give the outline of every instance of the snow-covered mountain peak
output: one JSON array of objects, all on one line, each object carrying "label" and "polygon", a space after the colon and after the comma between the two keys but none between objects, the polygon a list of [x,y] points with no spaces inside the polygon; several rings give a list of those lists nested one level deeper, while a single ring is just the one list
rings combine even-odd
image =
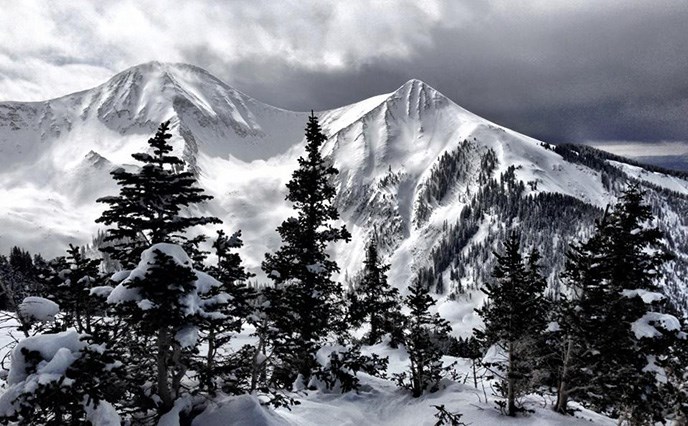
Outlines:
[{"label": "snow-covered mountain peak", "polygon": [[417,79],[411,79],[390,95],[390,100],[398,100],[405,101],[407,106],[407,113],[410,115],[418,115],[423,111],[428,109],[445,105],[451,101],[441,93],[422,81]]},{"label": "snow-covered mountain peak", "polygon": [[[292,112],[266,105],[230,87],[206,71],[192,65],[151,62],[131,67],[92,89],[43,102],[0,102],[0,200],[6,200],[4,215],[0,215],[0,248],[6,252],[16,244],[51,257],[62,253],[67,243],[84,244],[100,229],[94,221],[105,207],[94,202],[99,197],[118,193],[109,172],[119,167],[134,171],[139,166],[130,155],[150,148],[146,143],[161,122],[170,119],[175,155],[181,155],[198,177],[198,184],[215,198],[203,206],[204,212],[221,218],[227,231],[242,229],[246,245],[243,254],[251,271],[259,273],[263,255],[279,246],[279,237],[273,230],[293,212],[284,198],[286,185],[302,152],[308,112]],[[566,159],[553,147],[500,126],[467,111],[425,82],[413,78],[394,91],[332,110],[316,112],[328,140],[323,150],[340,171],[337,180],[337,206],[353,237],[353,243],[332,248],[344,275],[359,272],[366,242],[375,234],[381,241],[380,253],[391,263],[390,281],[403,288],[430,268],[443,277],[447,291],[475,279],[482,269],[472,264],[459,273],[454,259],[461,257],[469,263],[492,251],[494,241],[507,230],[497,227],[499,213],[509,221],[531,221],[525,214],[535,201],[546,203],[547,214],[559,214],[561,200],[589,209],[605,208],[627,175],[657,186],[688,195],[688,181],[615,162],[586,160],[571,152]],[[545,247],[547,256],[562,252],[565,238],[579,232],[566,222],[561,235]],[[508,201],[504,192],[522,186],[523,190]],[[203,230],[211,236],[214,229]]]},{"label": "snow-covered mountain peak", "polygon": [[251,111],[253,106],[267,107],[230,87],[206,71],[192,65],[150,62],[127,69],[116,75],[107,82],[88,92],[85,114],[96,108],[99,120],[124,133],[132,126],[155,127],[159,122],[183,115],[192,115],[202,122],[217,120],[241,130],[243,134],[260,133],[260,128]]},{"label": "snow-covered mountain peak", "polygon": [[330,135],[333,135],[373,116],[383,113],[393,120],[400,119],[420,119],[426,111],[438,109],[450,105],[467,114],[472,115],[467,111],[455,104],[447,97],[423,81],[416,79],[411,79],[392,92],[375,96],[353,104],[325,112],[321,119],[323,126],[329,130]]},{"label": "snow-covered mountain peak", "polygon": [[91,150],[84,157],[83,163],[88,164],[94,167],[100,168],[112,166],[112,163],[95,151]]}]

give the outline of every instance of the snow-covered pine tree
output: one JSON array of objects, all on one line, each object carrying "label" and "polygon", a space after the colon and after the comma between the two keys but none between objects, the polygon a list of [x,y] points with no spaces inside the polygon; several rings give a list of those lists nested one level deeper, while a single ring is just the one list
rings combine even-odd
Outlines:
[{"label": "snow-covered pine tree", "polygon": [[111,314],[114,319],[123,319],[125,332],[117,343],[128,370],[128,390],[133,394],[125,403],[131,404],[133,409],[145,414],[148,409],[154,409],[157,418],[170,410],[176,400],[187,392],[182,383],[193,364],[193,356],[198,353],[200,333],[207,333],[208,320],[230,319],[223,312],[231,297],[222,291],[222,284],[204,272],[193,269],[193,261],[178,244],[158,243],[143,252],[138,266],[133,270],[116,274],[115,278],[122,280],[109,294],[106,302],[112,306]]},{"label": "snow-covered pine tree", "polygon": [[74,329],[59,333],[36,335],[22,340],[13,350],[10,369],[7,379],[8,387],[0,397],[0,423],[17,422],[21,425],[83,425],[100,424],[93,419],[95,415],[102,421],[107,418],[112,422],[106,424],[119,424],[120,420],[111,403],[120,399],[126,388],[122,379],[123,366],[115,357],[107,345],[94,343],[89,336],[77,333]]},{"label": "snow-covered pine tree", "polygon": [[97,314],[103,314],[104,305],[90,295],[90,290],[95,287],[105,285],[104,281],[99,269],[100,259],[87,259],[80,248],[70,244],[66,258],[58,258],[53,262],[52,270],[45,279],[45,289],[59,306],[62,314],[60,318],[64,328],[74,328],[80,333],[94,334],[94,324],[98,321]]},{"label": "snow-covered pine tree", "polygon": [[658,284],[662,266],[670,257],[662,241],[662,234],[652,223],[653,216],[649,206],[643,202],[644,194],[636,183],[626,189],[610,213],[599,223],[593,236],[586,243],[573,246],[568,267],[567,280],[574,296],[572,301],[574,314],[569,316],[572,326],[572,369],[575,374],[583,375],[586,385],[578,389],[566,388],[562,390],[583,399],[631,424],[643,424],[663,421],[670,406],[671,385],[667,385],[666,372],[677,368],[669,355],[679,346],[686,344],[679,320],[668,312],[670,308]]},{"label": "snow-covered pine tree", "polygon": [[394,375],[398,385],[409,389],[414,397],[420,397],[427,389],[431,392],[438,390],[439,382],[450,368],[442,366],[442,353],[437,342],[448,340],[451,329],[449,322],[441,318],[438,313],[431,314],[430,309],[436,303],[422,283],[416,281],[409,289],[409,293],[404,300],[404,304],[411,310],[404,320],[403,342],[409,355],[410,364],[409,371]]},{"label": "snow-covered pine tree", "polygon": [[[196,278],[190,266],[190,260],[187,265],[180,253],[173,253],[175,246],[168,244],[159,244],[144,252],[142,260],[138,267],[129,273],[126,279],[116,287],[108,297],[107,302],[113,306],[111,316],[122,318],[128,331],[123,340],[117,343],[126,351],[126,364],[128,369],[129,387],[134,394],[134,406],[138,408],[148,408],[155,407],[159,416],[170,410],[179,393],[182,379],[188,366],[190,355],[175,337],[190,322],[185,312],[184,298],[192,295]],[[152,388],[146,389],[146,382],[153,384]]]},{"label": "snow-covered pine tree", "polygon": [[254,275],[248,272],[243,266],[241,257],[235,250],[243,247],[240,230],[229,236],[220,229],[213,244],[218,264],[209,267],[207,272],[221,283],[221,287],[213,287],[204,296],[205,308],[222,314],[221,316],[215,315],[200,318],[199,327],[205,331],[201,340],[208,348],[194,365],[201,387],[212,394],[219,387],[229,395],[248,390],[247,379],[250,368],[251,347],[242,349],[230,356],[226,346],[235,334],[241,331],[243,324],[250,320],[254,310],[253,303],[257,293],[247,285],[247,280]]},{"label": "snow-covered pine tree", "polygon": [[[668,362],[664,369],[666,373],[667,381],[667,388],[669,395],[669,401],[671,405],[667,411],[670,413],[668,417],[679,425],[688,424],[688,372],[686,371],[688,364],[688,344],[677,344],[671,346],[669,353],[667,357]],[[681,336],[685,338],[687,329],[684,318],[683,325],[684,332]]]},{"label": "snow-covered pine tree", "polygon": [[488,368],[493,369],[502,380],[498,388],[506,400],[497,404],[508,416],[515,416],[520,409],[516,403],[517,398],[532,389],[532,378],[537,360],[535,360],[536,344],[545,328],[547,305],[543,295],[546,283],[539,274],[537,267],[539,255],[535,249],[525,260],[520,253],[520,235],[514,231],[505,242],[503,253],[495,253],[497,263],[493,272],[494,280],[485,284],[482,290],[488,297],[487,304],[476,310],[483,320],[484,328],[475,332],[477,338],[493,352],[494,361],[485,363]]},{"label": "snow-covered pine tree", "polygon": [[[152,408],[160,415],[169,409],[180,392],[181,381],[191,364],[190,355],[196,350],[198,330],[199,313],[204,311],[201,306],[191,309],[194,300],[219,285],[216,281],[192,268],[204,255],[195,247],[204,237],[189,238],[183,233],[192,226],[220,222],[218,218],[184,215],[182,209],[211,199],[196,185],[194,174],[183,170],[184,161],[171,154],[169,121],[161,124],[155,136],[148,141],[151,153],[134,153],[133,158],[145,164],[137,171],[129,172],[120,167],[111,173],[120,187],[120,195],[102,198],[96,201],[110,205],[97,222],[112,226],[104,240],[112,244],[102,249],[129,270],[128,277],[106,299],[113,306],[110,336],[121,356],[127,360],[129,389],[132,394],[127,400],[128,409],[143,412]],[[180,245],[191,251],[192,261]],[[121,281],[128,274],[114,275]],[[202,276],[203,289],[198,288]],[[217,319],[225,316],[217,312]],[[122,300],[121,294],[129,294]],[[169,256],[167,249],[175,254]],[[145,260],[140,258],[146,252]]]},{"label": "snow-covered pine tree", "polygon": [[598,350],[598,346],[592,343],[601,338],[613,340],[613,336],[625,335],[629,332],[623,324],[607,324],[607,319],[604,314],[608,302],[611,298],[610,290],[603,279],[605,266],[605,256],[602,230],[606,225],[608,211],[596,224],[596,230],[593,236],[583,243],[572,243],[567,254],[566,268],[562,276],[569,292],[563,293],[555,306],[553,318],[559,329],[552,333],[554,364],[556,371],[557,400],[554,409],[565,415],[568,411],[567,405],[570,396],[587,399],[584,395],[597,395],[596,390],[602,386],[598,379],[603,377],[597,367],[603,354]]},{"label": "snow-covered pine tree", "polygon": [[400,298],[399,291],[388,284],[386,273],[391,267],[387,264],[382,264],[379,258],[377,243],[373,240],[368,244],[362,279],[352,295],[349,315],[353,324],[358,325],[366,321],[370,324],[370,330],[363,340],[365,344],[372,345],[378,343],[385,334],[391,334],[393,342],[398,343],[399,337],[398,332],[403,318],[400,312]]},{"label": "snow-covered pine tree", "polygon": [[329,244],[342,240],[349,241],[350,235],[344,226],[338,228],[332,223],[340,217],[333,203],[336,192],[332,179],[339,172],[319,153],[326,139],[314,114],[310,115],[306,128],[306,155],[298,159],[299,166],[287,184],[288,192],[286,199],[292,203],[297,215],[284,221],[277,229],[282,239],[282,245],[278,251],[266,254],[262,268],[275,284],[274,288],[266,289],[265,295],[269,301],[267,316],[275,331],[275,335],[272,339],[274,358],[277,362],[272,378],[274,383],[280,386],[291,386],[299,374],[307,381],[316,365],[314,356],[322,340],[332,333],[343,331],[342,285],[332,279],[332,274],[338,272],[339,268],[326,251]]},{"label": "snow-covered pine tree", "polygon": [[202,189],[195,186],[196,180],[192,172],[182,171],[185,162],[178,157],[170,154],[173,149],[168,140],[173,136],[169,132],[170,123],[167,121],[162,123],[154,137],[147,141],[153,153],[135,153],[131,156],[144,164],[137,172],[129,172],[122,168],[115,169],[111,174],[120,187],[119,195],[100,198],[96,201],[110,205],[96,222],[115,226],[109,230],[105,240],[114,243],[101,249],[128,268],[137,263],[142,251],[153,244],[162,242],[181,243],[187,239],[181,234],[192,226],[213,223],[221,223],[219,219],[212,217],[182,216],[181,208],[208,200],[213,197],[204,194]]}]

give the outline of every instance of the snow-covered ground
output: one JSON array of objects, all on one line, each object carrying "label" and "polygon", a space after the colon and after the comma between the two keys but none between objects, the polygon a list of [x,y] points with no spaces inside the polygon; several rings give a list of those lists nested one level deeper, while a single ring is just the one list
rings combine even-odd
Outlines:
[{"label": "snow-covered ground", "polygon": [[[470,425],[602,425],[615,425],[614,420],[572,404],[578,410],[574,416],[562,416],[552,410],[552,396],[529,395],[523,399],[524,406],[532,412],[513,418],[502,415],[496,407],[495,398],[489,381],[478,378],[478,388],[474,387],[471,364],[469,360],[444,356],[445,365],[455,363],[456,380],[444,379],[440,391],[427,393],[418,398],[413,398],[409,391],[400,388],[391,380],[360,374],[362,387],[358,392],[338,393],[317,390],[291,393],[300,404],[288,408],[263,410],[256,409],[256,402],[247,396],[221,398],[193,423],[199,426],[224,426],[231,417],[238,420],[231,425],[300,425],[309,426],[332,425],[372,425],[411,426],[434,425],[437,420],[433,417],[437,411],[433,406],[444,405],[447,411],[462,413],[461,420]],[[389,358],[388,375],[405,371],[408,366],[408,356],[403,348],[393,349],[382,343],[372,347],[364,347],[364,353],[375,353]],[[478,375],[485,373],[478,368]]]},{"label": "snow-covered ground", "polygon": [[[297,425],[310,426],[333,425],[378,425],[411,426],[434,425],[436,409],[432,406],[444,405],[447,411],[462,413],[461,420],[471,425],[526,425],[530,426],[547,425],[613,425],[617,423],[613,420],[572,404],[579,409],[574,416],[563,416],[552,411],[552,396],[529,395],[522,400],[524,406],[531,411],[516,418],[505,417],[498,411],[489,381],[478,378],[478,387],[474,387],[471,363],[465,359],[444,357],[445,364],[455,364],[455,380],[444,379],[440,390],[414,399],[408,391],[397,387],[391,379],[383,379],[360,373],[362,387],[358,392],[338,393],[323,391],[305,391],[289,394],[300,403],[288,408],[273,409],[260,406],[255,398],[248,395],[218,397],[205,412],[195,419],[193,424],[197,426],[224,426]],[[67,331],[46,341],[51,344],[34,348],[55,359],[40,371],[44,374],[55,374],[71,358],[56,356],[80,346],[76,333]],[[364,347],[364,353],[375,353],[389,358],[388,375],[404,371],[408,366],[408,358],[403,348],[393,349],[382,343],[371,347]],[[236,346],[252,342],[248,328],[234,341]],[[11,329],[3,328],[0,332],[0,343],[11,340],[6,333]],[[161,425],[179,425],[169,415]],[[31,346],[36,337],[21,341],[20,346]],[[1,393],[8,391],[7,385],[2,381]],[[103,421],[113,417],[101,412]],[[0,354],[6,355],[7,347]],[[9,377],[14,383],[18,378]]]},{"label": "snow-covered ground", "polygon": [[620,169],[630,176],[640,180],[646,181],[658,186],[671,190],[683,195],[688,195],[688,182],[684,179],[657,172],[647,170],[640,167],[616,161],[609,160],[608,163]]}]

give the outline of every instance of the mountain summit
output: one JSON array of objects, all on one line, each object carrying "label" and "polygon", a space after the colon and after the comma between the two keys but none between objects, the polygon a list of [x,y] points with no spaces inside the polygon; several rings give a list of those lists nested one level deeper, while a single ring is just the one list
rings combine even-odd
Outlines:
[{"label": "mountain summit", "polygon": [[[517,225],[524,231],[525,245],[539,247],[548,263],[545,270],[554,291],[568,241],[588,233],[594,220],[627,182],[638,181],[644,185],[666,231],[672,229],[672,242],[679,255],[666,286],[677,295],[688,270],[681,259],[688,258],[688,233],[679,220],[688,209],[688,181],[674,175],[650,171],[590,149],[552,146],[497,125],[465,110],[421,80],[409,80],[395,91],[335,109],[317,113],[328,140],[323,149],[340,171],[336,183],[338,191],[337,205],[355,242],[336,246],[333,253],[342,269],[342,276],[354,281],[361,267],[366,242],[375,235],[380,241],[380,252],[392,265],[389,281],[402,288],[416,279],[454,297],[464,297],[488,275],[496,242]],[[148,148],[146,143],[161,121],[172,120],[173,146],[198,177],[199,184],[216,199],[202,207],[225,221],[225,231],[243,230],[245,244],[244,257],[255,273],[265,254],[280,243],[274,228],[292,211],[284,201],[285,186],[303,149],[303,131],[308,113],[287,111],[256,101],[194,65],[151,62],[127,69],[96,88],[39,103],[0,102],[0,192],[4,205],[0,220],[0,249],[6,253],[15,244],[49,257],[62,254],[68,243],[83,244],[99,231],[94,221],[104,208],[94,200],[117,192],[109,173],[115,167],[138,168],[130,154]]]}]

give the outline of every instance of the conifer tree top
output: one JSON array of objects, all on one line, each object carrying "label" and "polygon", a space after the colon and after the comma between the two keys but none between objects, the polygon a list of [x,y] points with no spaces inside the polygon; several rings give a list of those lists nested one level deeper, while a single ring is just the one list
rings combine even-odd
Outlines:
[{"label": "conifer tree top", "polygon": [[350,239],[350,235],[345,226],[336,229],[331,223],[339,218],[339,214],[333,203],[336,192],[332,180],[339,172],[322,155],[320,151],[326,139],[316,117],[311,115],[306,127],[306,155],[298,159],[299,167],[293,173],[292,178],[287,184],[288,192],[286,199],[292,202],[297,212],[297,217],[288,218],[277,229],[284,243],[277,253],[267,255],[262,268],[277,282],[283,282],[293,278],[311,281],[318,275],[329,280],[330,274],[339,270],[335,262],[331,260],[325,250],[328,243]]},{"label": "conifer tree top", "polygon": [[114,170],[111,174],[120,187],[120,195],[100,198],[96,201],[111,205],[96,222],[116,226],[108,230],[106,241],[120,241],[114,246],[103,250],[112,253],[115,258],[129,264],[135,264],[143,248],[159,242],[180,242],[184,240],[183,232],[191,226],[221,222],[218,218],[183,215],[182,208],[206,201],[213,197],[203,194],[203,189],[196,186],[196,178],[191,172],[181,170],[185,161],[171,154],[173,149],[169,142],[171,135],[168,121],[162,123],[154,137],[147,141],[153,153],[136,153],[131,156],[144,164],[141,169],[135,172],[129,172],[121,168]]}]

